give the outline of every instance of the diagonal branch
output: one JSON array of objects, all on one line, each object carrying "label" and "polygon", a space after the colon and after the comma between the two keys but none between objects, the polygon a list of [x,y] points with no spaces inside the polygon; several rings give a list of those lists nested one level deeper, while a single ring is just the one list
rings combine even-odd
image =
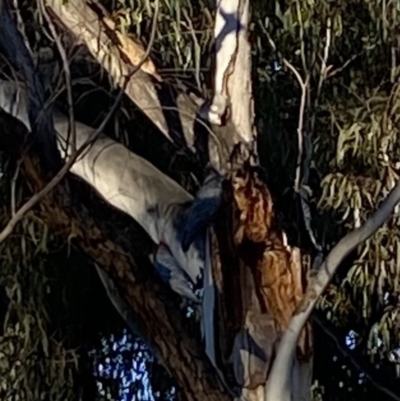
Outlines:
[{"label": "diagonal branch", "polygon": [[[94,143],[99,136],[118,107],[124,93],[125,88],[134,75],[146,61],[149,56],[154,41],[159,8],[159,0],[155,1],[155,8],[150,41],[147,48],[140,61],[130,70],[128,75],[124,79],[121,89],[110,110],[98,128],[88,136],[78,149],[76,149],[77,138],[76,137],[76,126],[73,115],[72,106],[72,94],[70,91],[69,70],[69,66],[64,66],[67,79],[68,92],[70,96],[68,99],[70,103],[70,116],[67,134],[67,145],[71,147],[73,151],[72,155],[61,169],[41,191],[33,195],[12,217],[5,227],[0,233],[0,243],[4,241],[11,233],[16,225],[30,209],[34,206],[54,188],[65,176],[80,156],[86,151],[88,147]],[[56,38],[57,45],[64,61],[66,60],[65,52],[57,35],[53,25],[51,25],[53,34]],[[72,144],[69,142],[71,128],[73,131],[73,139]],[[44,7],[42,12],[46,13]]]},{"label": "diagonal branch", "polygon": [[[77,39],[85,44],[92,55],[116,82],[121,85],[122,77],[126,75],[131,64],[122,59],[118,44],[110,35],[106,28],[111,19],[103,9],[101,16],[85,2],[80,0],[70,0],[66,2],[55,0],[45,0],[48,6],[57,18],[58,22],[68,29]],[[127,95],[160,130],[173,142],[185,143],[189,148],[194,149],[194,137],[193,128],[198,105],[190,97],[183,93],[178,95],[172,100],[178,109],[178,118],[183,132],[177,132],[167,119],[165,111],[163,111],[158,87],[162,87],[160,83],[155,84],[152,76],[140,70],[134,81],[130,82],[125,91]],[[179,114],[180,109],[187,111],[183,114]],[[176,119],[176,112],[171,112],[167,114],[174,114]],[[106,21],[106,26],[102,23],[102,19]]]},{"label": "diagonal branch", "polygon": [[[178,387],[184,391],[189,401],[195,401],[201,398],[213,401],[228,401],[229,397],[220,385],[198,339],[194,337],[185,324],[179,310],[171,300],[166,288],[158,283],[151,274],[153,270],[148,259],[134,253],[132,243],[126,235],[118,232],[113,226],[113,220],[105,221],[104,216],[94,216],[94,208],[85,209],[79,202],[64,202],[68,194],[62,182],[39,203],[44,217],[60,234],[73,238],[72,242],[103,268],[120,292],[120,296],[132,310],[139,328],[145,337],[151,340],[151,346],[161,358],[176,381]],[[0,125],[3,129],[0,141],[3,149],[8,149],[12,152],[19,148],[19,144],[26,134],[26,128],[21,135],[21,125],[7,113],[0,113]],[[23,172],[30,185],[39,190],[47,185],[37,168],[37,158],[29,152],[24,159]],[[68,125],[68,118],[64,117],[63,122],[65,129]],[[106,235],[103,225],[108,228],[110,234]],[[77,127],[78,138],[79,140],[79,127]]]},{"label": "diagonal branch", "polygon": [[[42,190],[34,194],[12,217],[8,222],[5,228],[0,233],[0,243],[4,241],[12,232],[17,223],[23,218],[25,214],[53,190],[63,179],[76,161],[84,152],[98,137],[115,111],[124,92],[120,90],[120,96],[118,96],[109,112],[98,129],[91,133],[77,151],[75,152],[58,172]],[[69,129],[68,131],[68,137],[69,135]]]},{"label": "diagonal branch", "polygon": [[266,397],[267,401],[290,401],[291,397],[290,384],[290,378],[293,359],[297,342],[301,331],[310,316],[318,297],[321,295],[333,277],[340,264],[347,255],[376,232],[392,214],[395,207],[400,200],[400,179],[374,214],[368,219],[364,225],[343,237],[330,252],[315,276],[310,279],[307,291],[301,303],[297,313],[292,318],[288,328],[283,336],[278,348],[276,359],[274,361],[269,378],[269,383],[266,389]]}]

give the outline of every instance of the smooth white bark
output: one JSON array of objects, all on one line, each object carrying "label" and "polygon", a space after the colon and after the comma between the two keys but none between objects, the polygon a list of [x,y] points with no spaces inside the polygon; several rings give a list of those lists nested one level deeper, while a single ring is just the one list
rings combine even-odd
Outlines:
[{"label": "smooth white bark", "polygon": [[[216,65],[214,82],[214,96],[213,103],[215,107],[215,113],[221,116],[225,111],[226,106],[230,107],[230,117],[238,135],[236,139],[248,143],[254,141],[253,122],[254,115],[251,82],[251,49],[248,39],[248,27],[250,15],[249,10],[249,0],[218,0],[216,4],[216,15],[214,32],[216,55]],[[214,123],[218,123],[217,116]]]}]

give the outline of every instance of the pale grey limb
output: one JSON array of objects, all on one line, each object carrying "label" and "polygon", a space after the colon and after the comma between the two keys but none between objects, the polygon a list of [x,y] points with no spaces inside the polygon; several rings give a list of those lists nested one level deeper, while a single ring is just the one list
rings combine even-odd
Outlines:
[{"label": "pale grey limb", "polygon": [[[103,25],[96,14],[85,1],[77,0],[60,1],[56,0],[46,0],[46,5],[51,8],[60,23],[64,25],[75,38],[76,42],[80,44],[84,43],[91,54],[111,77],[116,84],[121,85],[125,76],[129,74],[130,65],[123,61],[117,47],[106,33]],[[165,111],[160,101],[160,96],[157,90],[157,85],[149,74],[138,70],[137,77],[129,82],[125,90],[126,95],[136,104],[155,126],[169,139],[175,143],[178,136],[191,150],[195,151],[193,127],[196,116],[197,103],[184,93],[178,94],[175,100],[177,107],[175,117],[179,118],[182,126],[182,132],[175,132],[168,123]],[[187,113],[180,113],[183,109]]]},{"label": "pale grey limb", "polygon": [[250,83],[251,59],[250,46],[247,40],[247,29],[249,22],[249,0],[217,0],[214,34],[215,39],[216,63],[214,85],[214,95],[207,111],[210,123],[221,125],[228,106],[230,110],[229,115],[241,140],[245,142],[251,142],[253,138],[253,108]]},{"label": "pale grey limb", "polygon": [[292,391],[290,380],[293,364],[296,345],[301,331],[308,320],[318,298],[323,292],[333,277],[340,264],[347,255],[359,245],[375,233],[391,215],[394,209],[400,200],[400,180],[398,182],[374,214],[368,219],[364,225],[343,237],[330,252],[315,277],[311,278],[305,295],[298,313],[293,316],[288,328],[284,334],[278,347],[276,357],[273,363],[266,389],[266,401],[290,401],[296,399]]}]

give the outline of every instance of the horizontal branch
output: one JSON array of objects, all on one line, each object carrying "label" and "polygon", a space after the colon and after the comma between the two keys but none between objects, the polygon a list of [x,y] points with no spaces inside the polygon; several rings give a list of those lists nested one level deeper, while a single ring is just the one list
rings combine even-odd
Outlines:
[{"label": "horizontal branch", "polygon": [[337,269],[346,256],[362,243],[374,234],[392,214],[395,207],[400,200],[400,179],[374,214],[368,219],[364,225],[348,234],[340,240],[330,252],[324,261],[317,274],[310,279],[307,291],[302,301],[297,314],[294,315],[278,347],[277,354],[272,367],[266,392],[266,401],[291,401],[290,381],[291,371],[296,345],[301,331],[310,316],[317,300],[332,279]]}]

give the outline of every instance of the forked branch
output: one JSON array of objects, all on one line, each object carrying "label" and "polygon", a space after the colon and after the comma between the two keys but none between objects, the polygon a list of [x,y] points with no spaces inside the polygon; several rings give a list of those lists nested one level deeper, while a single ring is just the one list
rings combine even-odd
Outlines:
[{"label": "forked branch", "polygon": [[374,234],[392,214],[395,207],[400,200],[400,179],[378,209],[361,227],[351,232],[342,238],[330,252],[319,269],[315,276],[310,279],[309,286],[296,314],[292,318],[288,328],[283,336],[278,348],[276,359],[274,361],[269,378],[269,382],[266,388],[266,401],[290,401],[291,397],[290,378],[296,345],[301,331],[311,314],[318,298],[323,292],[333,277],[337,269],[346,256],[358,246]]}]

